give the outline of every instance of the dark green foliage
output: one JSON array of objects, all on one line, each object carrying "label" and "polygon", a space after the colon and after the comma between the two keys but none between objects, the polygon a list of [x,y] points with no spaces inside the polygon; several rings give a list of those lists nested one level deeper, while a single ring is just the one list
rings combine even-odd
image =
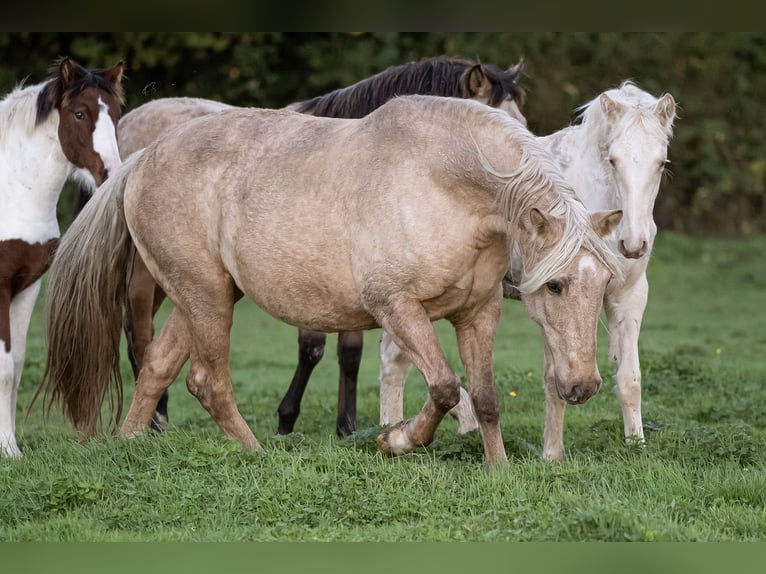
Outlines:
[{"label": "dark green foliage", "polygon": [[[279,107],[348,85],[396,64],[438,54],[458,55],[508,67],[523,56],[527,63],[527,114],[530,129],[543,136],[575,121],[575,108],[628,78],[655,95],[672,92],[680,107],[674,138],[670,147],[671,173],[662,187],[654,213],[660,228],[698,235],[737,236],[766,233],[766,144],[763,136],[766,126],[763,99],[766,88],[766,33],[636,33],[614,32],[568,33],[542,32],[528,33],[211,33],[106,32],[102,33],[0,33],[0,92],[5,93],[27,75],[30,82],[42,80],[50,60],[65,53],[90,66],[107,66],[122,58],[127,64],[126,81],[127,111],[154,98],[172,96],[204,97],[243,106]],[[64,224],[69,220],[72,202],[68,195],[61,205]]]}]

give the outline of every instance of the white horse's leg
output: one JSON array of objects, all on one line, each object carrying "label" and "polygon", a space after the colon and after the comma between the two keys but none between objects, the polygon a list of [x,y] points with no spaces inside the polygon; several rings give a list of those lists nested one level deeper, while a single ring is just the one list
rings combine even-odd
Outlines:
[{"label": "white horse's leg", "polygon": [[35,303],[40,291],[41,281],[38,280],[17,295],[10,304],[10,314],[11,349],[10,353],[6,352],[4,345],[0,345],[0,448],[5,455],[12,457],[22,456],[15,437],[16,410],[18,391],[25,359],[26,345],[26,338]]},{"label": "white horse's leg", "polygon": [[543,461],[560,461],[564,459],[563,426],[566,403],[559,396],[556,389],[553,359],[546,343],[544,343],[544,388],[546,401],[544,434]]},{"label": "white horse's leg", "polygon": [[[380,343],[380,357],[381,363],[379,376],[380,388],[380,425],[385,426],[395,424],[403,420],[403,391],[412,363],[402,350],[396,344],[389,333],[383,330]],[[458,434],[465,434],[478,428],[478,422],[474,413],[470,396],[466,390],[460,387],[460,402],[448,413],[458,421]]]},{"label": "white horse's leg", "polygon": [[628,441],[634,440],[643,441],[644,437],[641,410],[641,375],[638,351],[638,342],[642,319],[648,296],[648,282],[644,273],[636,283],[613,293],[607,292],[604,306],[609,326],[609,356],[617,365],[615,391],[621,404],[625,436]]}]

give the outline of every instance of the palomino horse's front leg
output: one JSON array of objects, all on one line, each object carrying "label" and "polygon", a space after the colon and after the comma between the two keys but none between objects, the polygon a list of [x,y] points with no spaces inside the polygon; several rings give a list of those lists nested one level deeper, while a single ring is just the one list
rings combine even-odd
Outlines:
[{"label": "palomino horse's front leg", "polygon": [[[386,426],[395,424],[403,420],[403,391],[412,363],[403,351],[398,347],[389,333],[383,329],[380,344],[380,369],[379,373],[380,395],[380,426]],[[465,434],[476,429],[479,425],[473,410],[470,397],[465,389],[460,387],[460,402],[448,412],[458,421],[458,434]]]},{"label": "palomino horse's front leg", "polygon": [[388,428],[378,436],[377,441],[380,450],[385,454],[396,455],[408,452],[419,446],[427,446],[433,441],[436,429],[449,409],[455,406],[459,400],[459,377],[450,367],[442,350],[432,324],[420,302],[411,300],[398,300],[377,317],[382,326],[412,359],[415,365],[422,373],[428,385],[429,395],[420,413],[413,418]]},{"label": "palomino horse's front leg", "polygon": [[502,307],[502,292],[499,284],[496,296],[489,301],[474,315],[470,317],[453,319],[453,323],[455,327],[459,352],[466,372],[474,409],[481,431],[485,456],[485,463],[488,468],[493,468],[507,461],[507,457],[502,439],[499,422],[499,394],[495,381],[493,359],[493,348]]},{"label": "palomino horse's front leg", "polygon": [[604,306],[608,322],[609,332],[609,357],[616,362],[617,369],[615,377],[616,381],[615,391],[621,404],[625,436],[628,442],[635,441],[643,442],[644,436],[641,409],[641,375],[638,351],[638,342],[642,319],[648,297],[648,284],[645,273],[637,282],[627,288],[622,288],[616,292],[610,292],[606,294]]},{"label": "palomino horse's front leg", "polygon": [[548,343],[544,341],[544,376],[545,412],[544,441],[542,459],[546,461],[560,461],[564,459],[563,429],[566,402],[561,399],[556,389],[555,376],[555,367],[552,355],[548,347]]}]

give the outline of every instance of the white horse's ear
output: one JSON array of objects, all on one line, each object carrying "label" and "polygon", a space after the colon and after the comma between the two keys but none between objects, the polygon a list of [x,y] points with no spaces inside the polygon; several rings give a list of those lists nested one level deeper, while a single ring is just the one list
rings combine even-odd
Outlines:
[{"label": "white horse's ear", "polygon": [[676,110],[676,103],[673,97],[670,93],[665,93],[659,100],[655,108],[655,112],[659,119],[664,129],[669,129],[672,125],[675,118]]},{"label": "white horse's ear", "polygon": [[614,231],[621,221],[623,216],[623,210],[608,210],[606,211],[597,211],[590,214],[592,227],[600,237],[605,237]]},{"label": "white horse's ear", "polygon": [[599,98],[600,104],[603,111],[608,118],[613,121],[625,113],[625,106],[609,97],[606,93],[602,93]]}]

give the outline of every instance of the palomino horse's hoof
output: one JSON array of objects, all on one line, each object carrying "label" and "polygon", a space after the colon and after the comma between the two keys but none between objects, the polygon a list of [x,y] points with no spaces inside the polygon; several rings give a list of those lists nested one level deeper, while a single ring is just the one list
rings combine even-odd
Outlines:
[{"label": "palomino horse's hoof", "polygon": [[409,452],[413,449],[413,445],[408,436],[407,431],[408,420],[404,420],[384,430],[376,439],[377,444],[380,451],[387,456],[397,456]]}]

